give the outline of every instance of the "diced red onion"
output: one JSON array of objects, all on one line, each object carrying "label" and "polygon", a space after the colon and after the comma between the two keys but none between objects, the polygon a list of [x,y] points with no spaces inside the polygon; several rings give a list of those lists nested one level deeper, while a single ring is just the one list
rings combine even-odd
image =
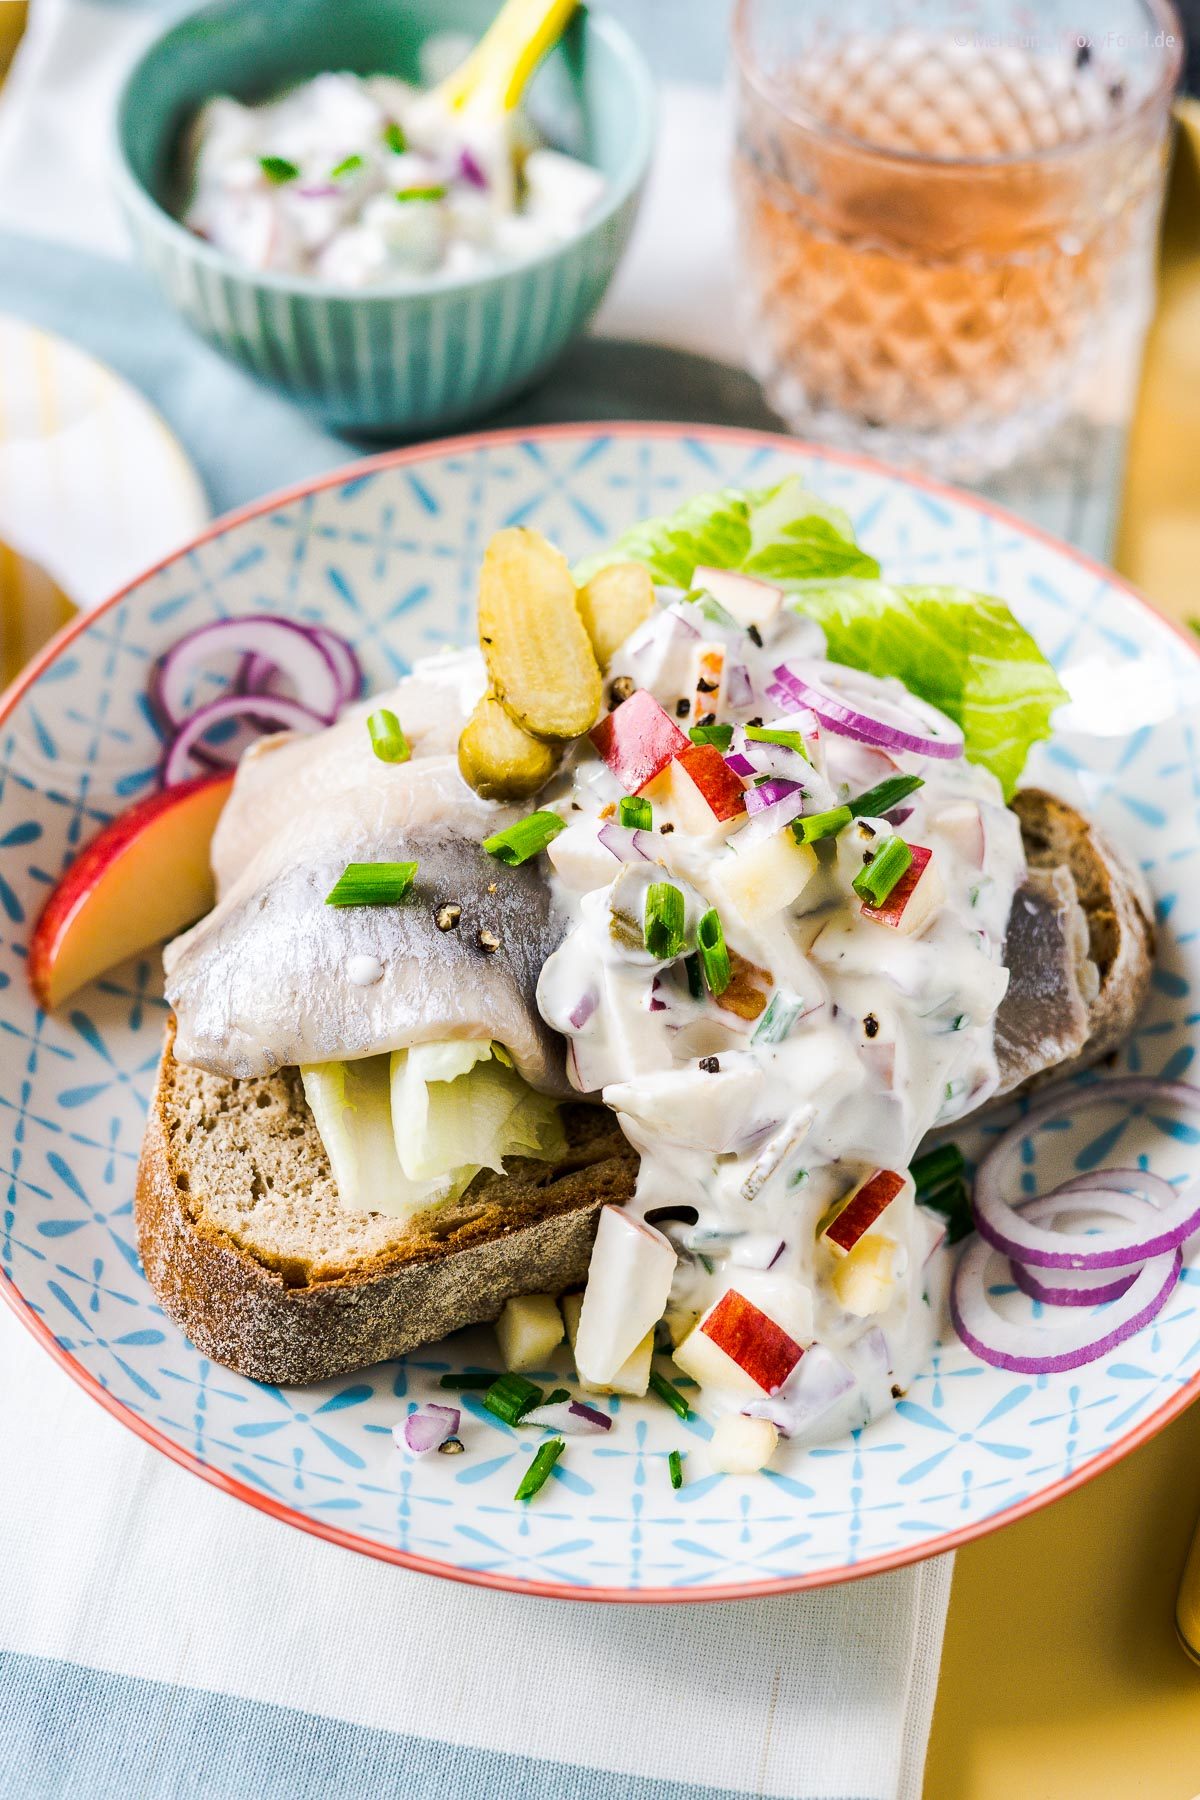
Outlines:
[{"label": "diced red onion", "polygon": [[162,766],[161,781],[165,788],[193,778],[192,755],[202,738],[216,726],[228,720],[250,717],[277,730],[313,732],[323,729],[329,721],[297,702],[280,696],[252,695],[229,695],[202,707],[188,718],[168,747]]},{"label": "diced red onion", "polygon": [[995,1144],[978,1169],[971,1204],[979,1234],[992,1246],[1026,1265],[1045,1268],[1122,1269],[1172,1250],[1200,1226],[1200,1183],[1179,1194],[1160,1177],[1140,1169],[1099,1170],[1070,1183],[1067,1191],[1084,1194],[1092,1190],[1140,1195],[1156,1208],[1145,1222],[1096,1236],[1048,1231],[1011,1205],[1001,1192],[1006,1165],[1035,1126],[1047,1119],[1115,1101],[1152,1101],[1200,1112],[1200,1088],[1143,1077],[1125,1077],[1084,1086],[1062,1086],[1018,1120]]},{"label": "diced red onion", "polygon": [[739,850],[750,848],[786,827],[803,812],[806,801],[805,791],[799,784],[776,778],[746,790],[746,805],[750,820],[736,835],[736,844]]},{"label": "diced red onion", "polygon": [[436,1450],[459,1430],[461,1415],[459,1409],[435,1403],[431,1403],[411,1413],[402,1424],[393,1428],[393,1437],[398,1447],[404,1447],[415,1456],[422,1456]]},{"label": "diced red onion", "polygon": [[611,1429],[612,1419],[610,1415],[582,1401],[573,1400],[534,1408],[523,1415],[521,1424],[540,1426],[560,1433],[585,1435],[602,1434]]},{"label": "diced red onion", "polygon": [[775,807],[784,801],[798,794],[803,799],[803,789],[800,783],[784,778],[769,778],[760,784],[748,790],[745,797],[747,812],[752,816]]},{"label": "diced red onion", "polygon": [[724,761],[733,773],[743,779],[749,779],[759,772],[755,764],[744,752],[736,751],[725,756]]},{"label": "diced red onion", "polygon": [[725,670],[725,692],[724,697],[727,705],[736,709],[752,706],[755,702],[755,691],[749,670],[744,664],[732,664]]},{"label": "diced red onion", "polygon": [[189,717],[185,699],[195,671],[214,656],[228,655],[257,657],[275,666],[291,681],[299,704],[327,724],[334,720],[342,697],[345,671],[336,663],[320,630],[270,615],[250,615],[213,621],[184,636],[169,650],[156,667],[151,680],[151,700],[167,728],[178,731]]},{"label": "diced red onion", "polygon": [[293,190],[299,196],[308,199],[339,197],[341,190],[336,184],[326,183],[298,186]]},{"label": "diced red onion", "polygon": [[1050,1321],[1017,1321],[1000,1316],[989,1300],[988,1264],[995,1253],[988,1240],[978,1236],[969,1242],[955,1269],[950,1296],[951,1319],[964,1343],[983,1361],[1011,1372],[1037,1374],[1075,1370],[1109,1353],[1156,1317],[1168,1300],[1182,1271],[1182,1252],[1178,1248],[1149,1258],[1124,1293],[1101,1312],[1080,1319],[1078,1312]]},{"label": "diced red onion", "polygon": [[746,1416],[770,1419],[785,1437],[795,1437],[829,1410],[856,1386],[856,1378],[847,1366],[824,1346],[818,1343],[807,1349],[781,1392],[767,1399],[750,1401],[740,1409]]},{"label": "diced red onion", "polygon": [[837,734],[890,750],[909,751],[946,760],[962,757],[964,748],[963,736],[956,726],[950,725],[955,736],[941,738],[918,733],[880,719],[850,704],[838,694],[798,675],[784,663],[773,669],[774,682],[767,695],[782,702],[809,707],[826,727]]},{"label": "diced red onion", "polygon": [[582,995],[568,1015],[568,1022],[573,1029],[580,1030],[584,1027],[595,1012],[598,1004],[598,996],[592,989]]},{"label": "diced red onion", "polygon": [[485,171],[470,149],[464,145],[460,151],[458,161],[458,171],[461,178],[474,188],[485,191],[489,188],[489,181]]},{"label": "diced red onion", "polygon": [[653,838],[643,830],[624,827],[610,821],[602,826],[598,834],[598,841],[622,863],[654,860],[646,844],[653,846]]}]

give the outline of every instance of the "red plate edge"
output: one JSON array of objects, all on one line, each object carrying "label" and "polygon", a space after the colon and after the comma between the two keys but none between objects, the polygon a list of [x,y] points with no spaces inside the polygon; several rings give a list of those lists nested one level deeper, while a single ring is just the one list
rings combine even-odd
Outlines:
[{"label": "red plate edge", "polygon": [[[1042,1509],[1116,1464],[1162,1430],[1200,1395],[1200,1372],[1118,1442],[1048,1488],[971,1525],[856,1564],[747,1585],[678,1589],[585,1588],[466,1569],[401,1551],[307,1516],[207,1465],[116,1398],[61,1345],[6,1271],[0,1271],[0,1296],[53,1359],[95,1401],[142,1440],[227,1495],[308,1534],[387,1563],[470,1585],[551,1599],[630,1604],[697,1604],[780,1596],[882,1574],[945,1553]],[[1125,595],[1184,642],[1193,656],[1200,657],[1200,644],[1183,628],[1156,610],[1144,596],[1100,562],[999,505],[930,477],[902,471],[876,459],[750,428],[628,421],[597,421],[481,432],[432,441],[361,459],[222,515],[198,536],[149,567],[97,607],[81,614],[55,635],[0,698],[0,724],[67,645],[150,576],[241,523],[352,479],[440,456],[530,440],[604,436],[707,437],[773,448],[883,476],[980,512],[1049,547]]]}]

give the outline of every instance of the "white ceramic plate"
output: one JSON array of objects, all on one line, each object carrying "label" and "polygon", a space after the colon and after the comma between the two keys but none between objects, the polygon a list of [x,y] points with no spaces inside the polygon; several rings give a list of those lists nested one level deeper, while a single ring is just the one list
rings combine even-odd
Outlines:
[{"label": "white ceramic plate", "polygon": [[[466,1397],[463,1457],[404,1460],[392,1447],[390,1427],[448,1371],[497,1363],[490,1331],[475,1332],[315,1389],[282,1391],[247,1382],[200,1357],[156,1306],[138,1267],[131,1216],[134,1170],[164,1015],[157,956],[138,959],[79,995],[60,1017],[40,1014],[26,985],[26,939],[50,885],[98,824],[152,785],[159,746],[143,700],[149,664],[182,632],[226,613],[272,610],[328,623],[353,639],[380,687],[434,646],[471,639],[475,574],[486,537],[505,523],[535,524],[575,558],[602,547],[626,524],[721,483],[763,483],[795,471],[850,512],[860,537],[895,578],[959,581],[1003,594],[1056,662],[1074,699],[1030,773],[1087,807],[1146,871],[1156,895],[1162,935],[1151,1000],[1120,1061],[1130,1069],[1181,1076],[1196,1053],[1200,915],[1196,656],[1176,632],[1098,566],[975,500],[867,464],[751,432],[632,425],[558,428],[466,438],[377,459],[228,519],[60,638],[0,706],[0,1289],[54,1357],[103,1405],[163,1452],[247,1503],[355,1550],[459,1579],[562,1597],[654,1601],[755,1596],[854,1577],[945,1550],[1052,1499],[1133,1449],[1200,1391],[1193,1266],[1156,1323],[1112,1355],[1067,1377],[1016,1377],[979,1365],[947,1330],[897,1412],[844,1441],[804,1452],[784,1472],[746,1480],[706,1472],[704,1421],[683,1425],[656,1401],[623,1403],[609,1440],[573,1440],[547,1488],[527,1507],[512,1498],[538,1434],[510,1430]],[[1141,1155],[1177,1181],[1200,1159],[1194,1123],[1124,1110],[1031,1144],[1028,1180],[1045,1186],[1054,1160],[1084,1167],[1118,1137],[1122,1163]],[[688,1453],[683,1491],[670,1490],[665,1457],[675,1446]]]}]

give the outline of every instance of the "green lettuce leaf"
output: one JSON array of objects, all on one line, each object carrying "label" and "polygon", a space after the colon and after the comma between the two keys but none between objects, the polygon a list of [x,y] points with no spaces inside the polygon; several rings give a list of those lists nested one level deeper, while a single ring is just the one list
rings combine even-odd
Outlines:
[{"label": "green lettuce leaf", "polygon": [[644,521],[624,533],[611,550],[582,564],[575,573],[581,582],[611,563],[631,560],[643,563],[658,582],[688,588],[696,566],[742,570],[792,590],[811,580],[827,580],[846,575],[877,577],[880,565],[856,545],[848,515],[808,492],[798,478],[792,477],[773,487],[754,491],[727,489],[695,497],[669,517]]},{"label": "green lettuce leaf", "polygon": [[955,586],[891,586],[880,580],[879,564],[858,546],[846,512],[810,493],[796,476],[774,486],[758,490],[725,489],[694,498],[671,516],[642,522],[621,537],[611,551],[590,560],[576,572],[581,582],[609,563],[631,559],[643,563],[657,581],[687,588],[698,565],[735,569],[774,583],[793,595],[793,605],[824,628],[830,659],[878,676],[895,675],[917,696],[940,708],[963,729],[967,757],[995,773],[1009,798],[1034,743],[1049,736],[1051,713],[1068,698],[1052,668],[1031,637],[999,599]]},{"label": "green lettuce leaf", "polygon": [[914,693],[955,720],[964,732],[966,757],[995,773],[1007,798],[1013,794],[1033,743],[1051,736],[1051,715],[1068,697],[1050,664],[1029,634],[999,599],[956,586],[890,586],[881,581],[847,580],[806,589],[798,607],[824,630],[830,659],[875,675],[894,674]]}]

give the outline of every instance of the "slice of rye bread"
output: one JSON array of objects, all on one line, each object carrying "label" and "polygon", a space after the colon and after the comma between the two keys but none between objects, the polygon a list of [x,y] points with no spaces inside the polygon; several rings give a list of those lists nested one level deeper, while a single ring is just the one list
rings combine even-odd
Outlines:
[{"label": "slice of rye bread", "polygon": [[147,1278],[164,1309],[204,1354],[250,1378],[279,1385],[315,1382],[390,1358],[470,1324],[494,1320],[513,1294],[563,1290],[586,1276],[598,1210],[606,1203],[623,1203],[632,1195],[638,1161],[612,1114],[594,1104],[570,1104],[562,1109],[569,1151],[558,1163],[511,1157],[504,1176],[483,1171],[457,1202],[430,1210],[408,1226],[381,1214],[350,1214],[340,1206],[329,1163],[295,1069],[256,1079],[228,1080],[179,1064],[173,1056],[174,1024],[168,1031],[138,1168],[135,1209],[138,1243]]},{"label": "slice of rye bread", "polygon": [[[294,1069],[259,1079],[227,1080],[175,1062],[170,1026],[138,1169],[135,1210],[139,1247],[149,1281],[166,1312],[205,1354],[253,1379],[284,1385],[318,1381],[393,1357],[470,1324],[495,1320],[507,1299],[520,1292],[561,1292],[584,1280],[599,1207],[632,1196],[638,1160],[610,1113],[582,1102],[564,1108],[569,1156],[555,1165],[511,1158],[506,1175],[481,1174],[461,1199],[405,1226],[382,1215],[351,1215],[339,1206],[330,1166]],[[1032,1079],[1051,1079],[1099,1059],[1127,1033],[1145,994],[1153,945],[1148,897],[1114,852],[1071,806],[1039,790],[1025,790],[1014,799],[1031,867],[1067,869],[1086,916],[1091,963],[1087,1042],[1077,1055]]]}]

